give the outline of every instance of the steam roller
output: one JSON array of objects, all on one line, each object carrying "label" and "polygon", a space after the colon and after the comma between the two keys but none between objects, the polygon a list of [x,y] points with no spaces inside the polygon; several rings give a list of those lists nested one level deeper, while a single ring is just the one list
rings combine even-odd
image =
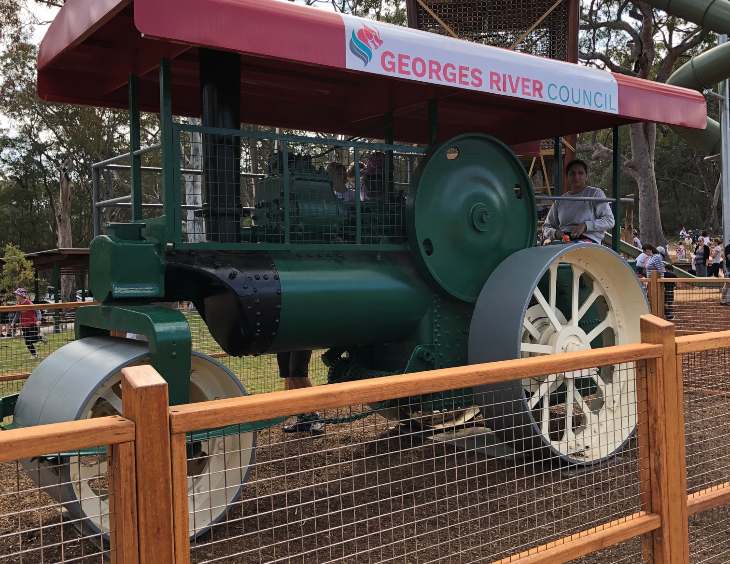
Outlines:
[{"label": "steam roller", "polygon": [[[636,342],[639,338],[639,316],[649,310],[639,283],[629,266],[616,254],[601,245],[574,243],[535,247],[537,225],[535,199],[528,176],[516,155],[500,141],[478,133],[458,136],[432,148],[421,161],[405,198],[393,196],[378,206],[362,206],[360,221],[379,225],[389,241],[404,241],[402,245],[352,247],[347,230],[339,232],[337,246],[322,252],[297,252],[296,242],[280,249],[267,238],[287,225],[283,214],[268,214],[233,244],[182,250],[160,238],[160,218],[129,224],[112,224],[91,243],[91,290],[101,305],[78,308],[75,341],[53,353],[33,372],[16,403],[15,422],[24,426],[124,413],[121,407],[120,370],[125,367],[148,362],[168,381],[171,405],[243,396],[247,393],[238,378],[217,361],[193,351],[190,331],[183,313],[158,305],[162,301],[191,300],[221,348],[233,357],[297,350],[323,350],[330,383]],[[636,387],[633,366],[621,365],[407,398],[396,398],[375,407],[388,419],[436,429],[454,427],[480,415],[501,440],[534,456],[552,455],[569,464],[592,465],[618,452],[636,427]],[[268,423],[243,430],[193,434],[189,439],[188,479],[191,538],[201,534],[224,515],[244,486],[255,454],[256,432]],[[94,450],[23,462],[29,476],[94,532],[105,529],[105,455]],[[281,164],[281,153],[268,176],[260,180],[256,209],[271,209],[286,166],[294,201],[288,224],[316,225],[328,234],[354,222],[355,205],[335,199],[330,175],[309,170],[300,180],[296,165],[305,155]],[[322,226],[322,217],[306,218],[323,207],[301,205],[309,200],[328,197],[334,225]],[[217,217],[216,233],[235,234],[240,218],[210,212]],[[144,334],[147,343],[110,336],[110,330]],[[234,178],[229,190],[239,190]],[[226,452],[236,456],[210,456]]]}]

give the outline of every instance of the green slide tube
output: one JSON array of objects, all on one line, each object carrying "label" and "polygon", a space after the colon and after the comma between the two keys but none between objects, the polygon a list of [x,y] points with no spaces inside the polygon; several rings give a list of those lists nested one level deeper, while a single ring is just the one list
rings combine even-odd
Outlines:
[{"label": "green slide tube", "polygon": [[[701,92],[730,77],[730,43],[726,43],[694,57],[674,73],[668,80],[668,84],[696,90]],[[665,11],[669,14],[692,22],[708,30],[722,34],[730,34],[730,3],[726,0],[645,0],[647,4]],[[720,124],[708,117],[706,130],[695,130],[679,127],[672,127],[672,130],[684,140],[704,152],[712,155],[720,152],[721,144]]]}]

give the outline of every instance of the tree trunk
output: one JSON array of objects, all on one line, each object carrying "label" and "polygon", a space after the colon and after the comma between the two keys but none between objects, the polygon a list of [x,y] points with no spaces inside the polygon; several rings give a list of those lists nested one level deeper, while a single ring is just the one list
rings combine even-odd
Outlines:
[{"label": "tree trunk", "polygon": [[639,192],[639,220],[642,243],[650,243],[655,246],[667,244],[664,237],[660,214],[658,192],[654,165],[655,161],[654,153],[656,137],[656,125],[651,123],[630,124],[630,135],[632,150],[632,159]]},{"label": "tree trunk", "polygon": [[[56,205],[57,245],[58,249],[71,248],[73,244],[70,213],[71,201],[71,182],[70,178],[71,164],[70,159],[67,159],[60,168],[60,193]],[[62,275],[60,282],[60,297],[61,301],[71,301],[71,294],[75,292],[74,286],[75,282],[73,275]]]},{"label": "tree trunk", "polygon": [[713,234],[719,232],[721,227],[718,212],[718,206],[721,192],[722,184],[722,174],[719,179],[715,189],[711,211],[711,218]]},{"label": "tree trunk", "polygon": [[[205,242],[205,226],[204,219],[202,215],[202,176],[198,174],[185,174],[185,189],[186,205],[195,206],[196,210],[190,209],[186,209],[186,216],[185,229],[188,242]],[[190,156],[186,164],[186,168],[197,170],[202,170],[202,135],[196,131],[189,132],[191,149]],[[194,118],[189,118],[187,122],[191,125],[200,125],[200,119]]]}]

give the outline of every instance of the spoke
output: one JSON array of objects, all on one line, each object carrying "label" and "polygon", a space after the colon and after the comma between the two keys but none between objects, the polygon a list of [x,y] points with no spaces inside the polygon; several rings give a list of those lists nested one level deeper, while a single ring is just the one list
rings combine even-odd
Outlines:
[{"label": "spoke", "polygon": [[580,319],[579,312],[579,284],[582,271],[573,264],[573,285],[572,290],[571,321],[571,325],[577,326]]},{"label": "spoke", "polygon": [[541,334],[533,324],[526,318],[523,321],[523,326],[536,341],[539,341],[541,338]]},{"label": "spoke", "polygon": [[563,327],[556,316],[555,311],[551,309],[549,305],[546,301],[542,293],[539,288],[535,288],[533,295],[537,300],[544,310],[548,318],[556,330],[558,331],[562,330]]},{"label": "spoke", "polygon": [[566,382],[567,391],[566,396],[566,425],[564,434],[562,440],[565,441],[573,435],[573,409],[574,405],[573,396],[575,389],[575,383],[573,379],[568,379]]},{"label": "spoke", "polygon": [[582,318],[590,307],[595,301],[598,297],[603,296],[603,292],[597,287],[597,283],[594,282],[594,288],[592,292],[588,297],[582,305],[578,311],[577,318],[573,315],[573,320],[571,320],[573,325],[578,325],[578,323]]},{"label": "spoke", "polygon": [[543,399],[542,406],[542,412],[541,431],[543,435],[547,437],[549,433],[549,421],[550,417],[549,404],[549,396],[546,395]]},{"label": "spoke", "polygon": [[605,388],[606,384],[602,378],[601,377],[598,369],[595,369],[593,374],[591,376],[595,381],[598,386],[598,387],[602,387]]},{"label": "spoke", "polygon": [[527,352],[541,354],[553,354],[554,350],[552,346],[532,343],[521,343],[521,352]]},{"label": "spoke", "polygon": [[556,305],[557,283],[557,272],[559,264],[557,262],[550,266],[549,271],[549,305],[551,310],[555,312]]},{"label": "spoke", "polygon": [[532,395],[528,404],[529,408],[532,409],[537,405],[541,398],[549,396],[557,379],[557,375],[549,375],[539,386],[536,392]]},{"label": "spoke", "polygon": [[114,390],[114,387],[110,386],[104,393],[101,398],[107,401],[117,413],[117,414],[122,415],[122,403],[121,399]]},{"label": "spoke", "polygon": [[574,388],[573,392],[573,396],[579,405],[582,412],[587,418],[591,417],[592,413],[589,407],[578,390]]},{"label": "spoke", "polygon": [[612,315],[609,313],[603,321],[598,325],[587,335],[586,340],[589,344],[597,337],[606,329],[612,325]]}]

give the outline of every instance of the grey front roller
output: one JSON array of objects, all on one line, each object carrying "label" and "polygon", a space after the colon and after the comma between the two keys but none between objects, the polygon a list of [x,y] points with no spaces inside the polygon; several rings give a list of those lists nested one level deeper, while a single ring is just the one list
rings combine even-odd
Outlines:
[{"label": "grey front roller", "polygon": [[[491,275],[478,298],[470,329],[469,344],[469,363],[475,364],[640,342],[639,317],[650,312],[642,288],[632,269],[617,254],[597,244],[573,243],[531,248],[516,253],[504,260]],[[557,456],[565,462],[584,465],[595,464],[618,452],[634,431],[637,421],[635,368],[632,362],[612,366],[547,375],[476,388],[475,396],[489,425],[499,438],[517,449],[540,456]]]},{"label": "grey front roller", "polygon": [[[73,342],[52,353],[34,371],[21,391],[14,415],[15,421],[22,427],[122,414],[121,387],[121,370],[126,367],[149,363],[148,350],[145,342],[109,337],[94,337]],[[188,489],[190,508],[189,528],[192,537],[202,534],[225,515],[228,508],[238,497],[254,459],[255,433],[249,432],[206,439],[192,443],[188,464]],[[109,532],[109,506],[106,485],[106,454],[48,458],[21,462],[31,479],[94,533]],[[193,351],[190,379],[190,403],[247,395],[246,391],[234,374],[216,360]]]}]

